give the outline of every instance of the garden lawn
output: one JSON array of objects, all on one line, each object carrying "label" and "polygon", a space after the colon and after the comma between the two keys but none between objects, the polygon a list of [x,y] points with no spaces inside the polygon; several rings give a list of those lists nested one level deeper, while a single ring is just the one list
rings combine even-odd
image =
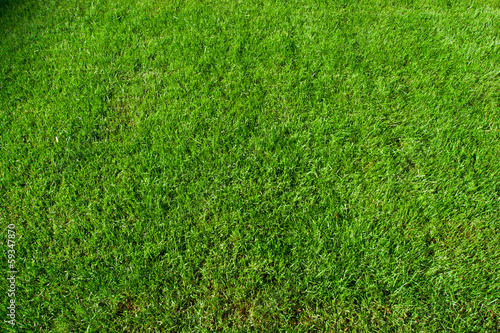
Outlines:
[{"label": "garden lawn", "polygon": [[[213,331],[496,332],[500,331],[500,1],[418,1],[375,0],[355,1],[104,0],[86,1],[52,0],[0,1],[0,207],[1,238],[0,263],[3,272],[8,271],[7,225],[16,225],[16,332],[208,332]],[[0,313],[0,326],[7,331],[8,273],[3,273]]]}]

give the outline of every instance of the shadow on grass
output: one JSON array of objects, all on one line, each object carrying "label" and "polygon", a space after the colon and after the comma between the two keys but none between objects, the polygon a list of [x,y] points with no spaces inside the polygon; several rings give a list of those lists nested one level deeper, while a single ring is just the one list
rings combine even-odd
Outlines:
[{"label": "shadow on grass", "polygon": [[4,16],[3,15],[14,7],[25,2],[24,0],[18,0],[20,1],[12,0],[0,0],[0,17]]},{"label": "shadow on grass", "polygon": [[[8,16],[11,15],[16,18],[12,20],[14,21],[20,19],[27,15],[35,8],[39,8],[47,3],[41,1],[23,0],[0,0],[0,20],[7,19],[8,21]],[[0,31],[5,29],[5,22],[0,22]]]}]

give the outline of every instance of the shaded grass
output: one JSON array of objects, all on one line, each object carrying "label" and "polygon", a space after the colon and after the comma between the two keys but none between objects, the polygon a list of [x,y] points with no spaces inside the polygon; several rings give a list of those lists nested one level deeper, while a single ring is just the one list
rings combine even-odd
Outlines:
[{"label": "shaded grass", "polygon": [[19,232],[18,319],[19,330],[54,331],[211,331],[215,330],[424,331],[497,331],[499,326],[498,238],[499,224],[499,109],[498,2],[365,1],[355,5],[348,2],[168,2],[105,1],[87,2],[50,1],[44,4],[28,1],[4,8],[0,19],[5,38],[0,41],[0,143],[0,218],[4,224],[15,223]]}]

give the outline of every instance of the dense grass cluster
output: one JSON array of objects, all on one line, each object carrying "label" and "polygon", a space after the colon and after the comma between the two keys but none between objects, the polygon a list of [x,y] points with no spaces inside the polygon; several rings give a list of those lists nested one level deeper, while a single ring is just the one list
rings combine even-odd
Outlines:
[{"label": "dense grass cluster", "polygon": [[[1,270],[7,269],[6,224],[16,224],[18,263],[18,330],[42,332],[243,331],[473,331],[494,332],[500,330],[500,9],[499,1],[409,1],[376,0],[354,1],[244,1],[27,0],[0,2],[0,217],[2,229]],[[5,328],[7,295],[2,292],[0,326]]]}]

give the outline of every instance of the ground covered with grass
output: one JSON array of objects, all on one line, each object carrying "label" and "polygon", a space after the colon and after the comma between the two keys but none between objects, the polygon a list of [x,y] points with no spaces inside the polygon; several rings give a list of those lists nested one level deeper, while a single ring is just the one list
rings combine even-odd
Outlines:
[{"label": "ground covered with grass", "polygon": [[[7,271],[7,224],[16,225],[16,326],[18,331],[54,332],[231,331],[443,331],[494,332],[500,329],[500,1],[312,1],[174,1],[97,0],[3,1],[0,7],[0,217],[2,229],[1,267]],[[6,328],[8,295],[2,292],[1,325]]]}]

